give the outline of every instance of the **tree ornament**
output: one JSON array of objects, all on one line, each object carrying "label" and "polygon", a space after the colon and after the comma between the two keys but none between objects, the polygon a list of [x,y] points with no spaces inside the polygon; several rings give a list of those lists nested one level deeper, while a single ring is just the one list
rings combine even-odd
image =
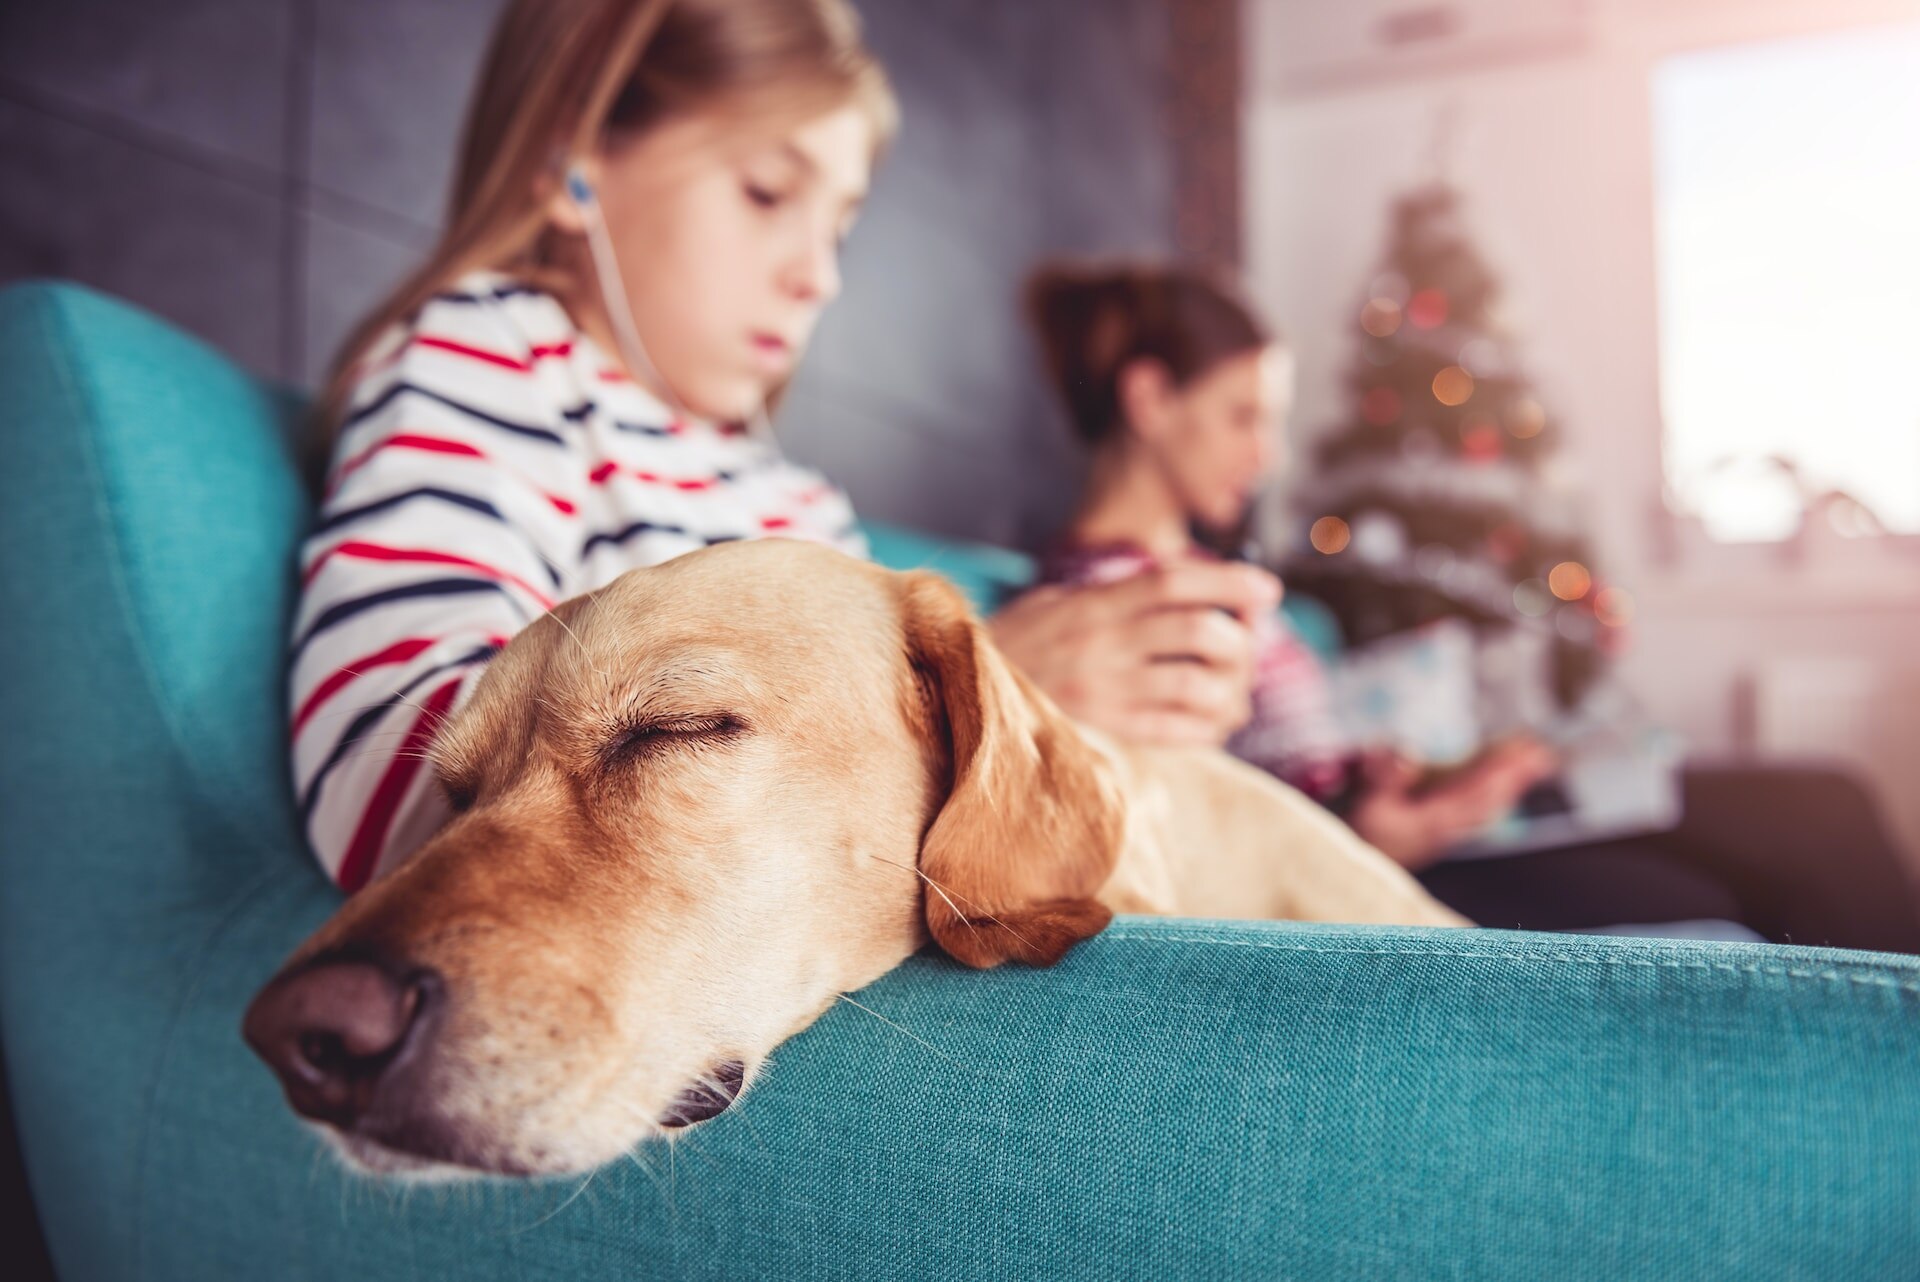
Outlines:
[{"label": "tree ornament", "polygon": [[1326,515],[1315,521],[1309,530],[1309,540],[1314,549],[1324,555],[1337,555],[1348,547],[1351,541],[1351,530],[1347,522],[1335,515]]},{"label": "tree ornament", "polygon": [[1502,457],[1504,450],[1499,434],[1490,424],[1480,423],[1468,428],[1462,436],[1462,453],[1468,459],[1477,463],[1491,462]]},{"label": "tree ornament", "polygon": [[1460,365],[1449,365],[1440,370],[1433,378],[1431,386],[1434,398],[1441,404],[1448,407],[1455,407],[1465,404],[1474,393],[1474,377]]},{"label": "tree ornament", "polygon": [[1435,329],[1446,322],[1449,312],[1449,303],[1446,293],[1436,288],[1427,288],[1416,292],[1408,302],[1406,310],[1407,319],[1416,328],[1426,330]]},{"label": "tree ornament", "polygon": [[1362,329],[1370,336],[1383,339],[1393,336],[1400,326],[1402,318],[1402,309],[1398,303],[1389,298],[1375,297],[1367,302],[1362,310],[1360,322]]},{"label": "tree ornament", "polygon": [[1532,439],[1542,432],[1546,424],[1545,410],[1537,401],[1529,397],[1522,397],[1514,402],[1509,409],[1507,423],[1509,432],[1518,439]]},{"label": "tree ornament", "polygon": [[1404,525],[1392,514],[1375,509],[1359,513],[1351,523],[1351,546],[1354,553],[1361,561],[1374,566],[1388,565],[1404,560],[1407,550],[1407,538]]},{"label": "tree ornament", "polygon": [[1563,602],[1577,602],[1586,597],[1592,585],[1591,573],[1579,561],[1562,561],[1549,572],[1547,580],[1550,591]]}]

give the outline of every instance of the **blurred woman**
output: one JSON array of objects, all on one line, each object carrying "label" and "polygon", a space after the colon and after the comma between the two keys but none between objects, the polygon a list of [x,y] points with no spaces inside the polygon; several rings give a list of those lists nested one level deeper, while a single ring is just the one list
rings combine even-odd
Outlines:
[{"label": "blurred woman", "polygon": [[[1242,301],[1217,281],[1194,269],[1138,264],[1101,267],[1043,266],[1027,282],[1026,307],[1076,436],[1091,451],[1089,478],[1074,517],[1042,559],[1042,583],[1082,587],[1117,582],[1165,565],[1218,559],[1195,537],[1195,530],[1233,531],[1280,466],[1293,378],[1292,356]],[[1319,661],[1275,611],[1259,618],[1250,718],[1227,747],[1342,814],[1360,835],[1408,867],[1417,869],[1503,812],[1553,767],[1550,753],[1528,740],[1501,745],[1439,786],[1424,789],[1419,768],[1389,753],[1353,754],[1342,750]]]},{"label": "blurred woman", "polygon": [[[1444,861],[1446,851],[1503,813],[1556,767],[1551,752],[1527,738],[1501,743],[1439,780],[1394,754],[1344,752],[1319,661],[1276,612],[1258,619],[1250,720],[1226,746],[1340,813],[1361,836],[1413,871],[1437,898],[1482,924],[1547,930],[1644,929],[1717,930],[1696,923],[1729,921],[1771,940],[1920,952],[1920,914],[1910,876],[1864,789],[1841,772],[1818,769],[1689,766],[1681,776],[1683,819],[1672,832],[1496,858]],[[1028,282],[1026,304],[1073,431],[1091,453],[1089,479],[1074,516],[1043,560],[1042,578],[1054,592],[1123,581],[1158,568],[1210,559],[1195,530],[1221,535],[1239,528],[1257,491],[1279,471],[1293,369],[1286,348],[1230,290],[1196,270],[1151,264],[1041,267]],[[1162,654],[1178,655],[1178,640],[1161,637]]]}]

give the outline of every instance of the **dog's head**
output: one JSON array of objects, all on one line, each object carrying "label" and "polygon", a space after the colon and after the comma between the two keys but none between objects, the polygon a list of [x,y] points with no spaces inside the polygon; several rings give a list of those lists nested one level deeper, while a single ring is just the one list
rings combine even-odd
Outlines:
[{"label": "dog's head", "polygon": [[932,575],[896,575],[809,544],[761,541],[720,546],[630,574],[537,620],[491,661],[467,705],[437,736],[432,759],[457,814],[417,855],[355,896],[297,952],[250,1006],[244,1033],[281,1078],[294,1108],[327,1126],[360,1164],[387,1171],[462,1168],[528,1174],[581,1169],[615,1157],[641,1140],[725,1110],[775,1046],[931,938],[965,964],[1050,963],[1109,919],[1094,897],[1116,861],[1122,817],[1107,763],[1063,715],[999,656],[954,589]]}]

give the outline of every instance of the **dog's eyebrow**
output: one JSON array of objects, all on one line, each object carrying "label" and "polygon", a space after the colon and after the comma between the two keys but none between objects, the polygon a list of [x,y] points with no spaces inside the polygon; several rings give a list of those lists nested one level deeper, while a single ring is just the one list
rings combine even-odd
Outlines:
[{"label": "dog's eyebrow", "polygon": [[729,652],[717,652],[689,656],[683,655],[638,680],[626,684],[618,692],[618,701],[625,716],[638,718],[692,711],[708,712],[741,701],[751,692],[744,678],[744,666]]},{"label": "dog's eyebrow", "polygon": [[461,746],[461,741],[441,733],[427,747],[428,761],[435,775],[450,789],[458,790],[458,785],[470,782],[478,773],[475,764]]}]

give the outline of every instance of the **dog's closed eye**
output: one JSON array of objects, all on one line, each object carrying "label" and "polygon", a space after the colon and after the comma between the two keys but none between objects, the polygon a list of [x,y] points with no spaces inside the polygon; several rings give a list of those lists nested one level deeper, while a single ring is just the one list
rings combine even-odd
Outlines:
[{"label": "dog's closed eye", "polygon": [[750,732],[747,722],[732,714],[723,712],[700,716],[648,719],[623,727],[609,739],[602,754],[603,768],[614,769],[670,750],[709,746],[741,737]]},{"label": "dog's closed eye", "polygon": [[472,808],[477,799],[478,786],[466,778],[449,774],[446,768],[442,767],[436,771],[438,780],[451,810],[455,813],[464,812]]}]

